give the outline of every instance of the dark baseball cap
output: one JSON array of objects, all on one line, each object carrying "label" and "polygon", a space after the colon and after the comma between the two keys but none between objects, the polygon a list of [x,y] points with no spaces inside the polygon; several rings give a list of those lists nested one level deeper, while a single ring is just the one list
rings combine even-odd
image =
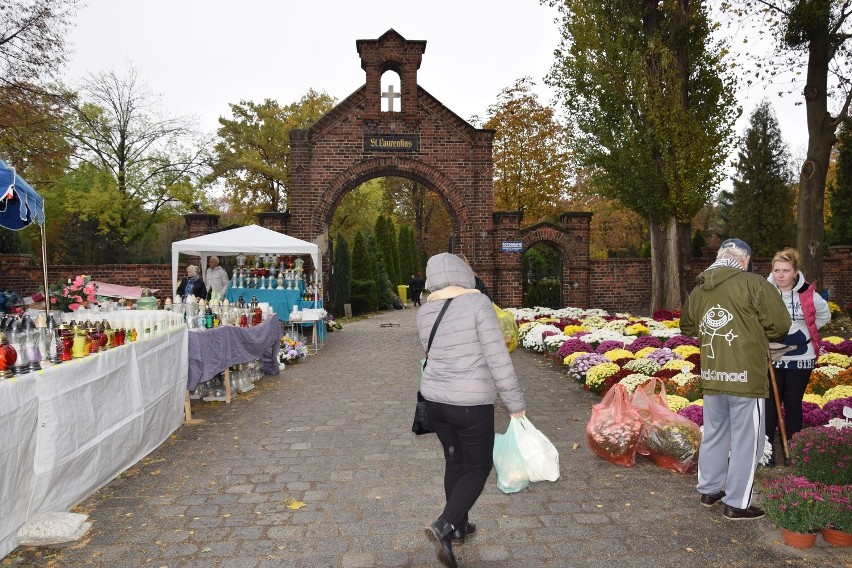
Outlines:
[{"label": "dark baseball cap", "polygon": [[744,241],[740,239],[736,238],[730,238],[721,243],[720,250],[726,248],[730,247],[734,247],[742,249],[746,251],[749,256],[749,261],[747,269],[748,273],[753,271],[753,266],[751,258],[752,256],[752,250],[750,246]]}]

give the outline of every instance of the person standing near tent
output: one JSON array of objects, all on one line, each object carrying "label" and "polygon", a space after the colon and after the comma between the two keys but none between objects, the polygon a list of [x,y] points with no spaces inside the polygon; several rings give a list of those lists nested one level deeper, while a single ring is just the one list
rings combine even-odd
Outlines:
[{"label": "person standing near tent", "polygon": [[227,271],[219,265],[219,258],[216,256],[210,256],[208,259],[208,267],[205,272],[204,279],[205,285],[211,292],[211,299],[214,292],[220,299],[225,297],[229,281]]},{"label": "person standing near tent", "polygon": [[200,275],[200,271],[198,267],[194,265],[188,265],[186,269],[186,277],[182,279],[177,289],[177,293],[185,303],[189,295],[194,296],[199,299],[206,299],[206,287]]}]

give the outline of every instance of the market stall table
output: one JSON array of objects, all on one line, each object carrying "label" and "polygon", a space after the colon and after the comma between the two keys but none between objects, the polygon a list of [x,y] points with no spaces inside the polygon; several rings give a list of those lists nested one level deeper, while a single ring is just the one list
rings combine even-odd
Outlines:
[{"label": "market stall table", "polygon": [[0,463],[0,557],[16,546],[15,535],[20,525],[38,512],[65,511],[86,498],[160,445],[181,423],[188,364],[188,337],[186,327],[182,325],[141,340],[70,361],[0,383],[0,436],[4,440]]},{"label": "market stall table", "polygon": [[300,310],[308,308],[322,308],[322,301],[302,300],[303,291],[296,289],[271,289],[239,288],[229,287],[226,293],[226,299],[232,304],[236,303],[241,296],[247,304],[254,297],[261,303],[268,303],[281,321],[287,323],[294,306],[298,306]]},{"label": "market stall table", "polygon": [[[222,326],[215,328],[193,330],[189,331],[187,392],[195,389],[199,383],[208,381],[221,372],[225,372],[226,402],[230,402],[230,366],[260,358],[261,370],[267,375],[279,375],[278,354],[280,349],[281,331],[279,320],[271,316],[260,325],[251,327]],[[186,404],[186,420],[191,419],[190,408]]]}]

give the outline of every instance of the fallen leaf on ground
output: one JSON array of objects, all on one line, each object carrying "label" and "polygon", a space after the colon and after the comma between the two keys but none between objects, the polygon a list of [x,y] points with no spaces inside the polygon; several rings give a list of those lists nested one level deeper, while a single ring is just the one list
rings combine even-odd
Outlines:
[{"label": "fallen leaf on ground", "polygon": [[306,506],[306,503],[291,498],[287,498],[284,502],[289,509],[293,510],[297,510],[302,508]]}]

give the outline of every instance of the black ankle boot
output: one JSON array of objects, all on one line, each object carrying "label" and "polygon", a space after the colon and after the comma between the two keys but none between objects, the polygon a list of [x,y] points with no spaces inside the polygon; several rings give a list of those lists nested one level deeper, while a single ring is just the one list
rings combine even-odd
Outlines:
[{"label": "black ankle boot", "polygon": [[453,532],[452,537],[452,541],[455,543],[463,543],[468,536],[472,536],[476,531],[476,525],[467,521],[463,521],[459,527]]},{"label": "black ankle boot", "polygon": [[440,518],[425,529],[426,536],[432,541],[435,547],[437,557],[441,563],[449,568],[457,568],[456,559],[452,547],[452,536],[456,527]]}]

